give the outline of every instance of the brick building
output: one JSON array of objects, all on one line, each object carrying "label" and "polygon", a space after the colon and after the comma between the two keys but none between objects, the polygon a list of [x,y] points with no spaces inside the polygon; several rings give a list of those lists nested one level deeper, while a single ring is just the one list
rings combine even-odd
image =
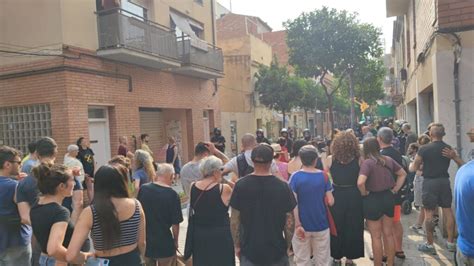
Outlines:
[{"label": "brick building", "polygon": [[433,121],[443,123],[447,131],[446,142],[457,148],[464,160],[472,147],[465,135],[474,125],[473,115],[474,109],[474,0],[438,0],[434,1],[422,0],[387,0],[387,17],[396,17],[393,26],[393,37],[390,72],[391,94],[393,101],[397,106],[397,116],[410,122],[419,134],[425,131],[428,124]]},{"label": "brick building", "polygon": [[0,24],[5,25],[0,32],[0,144],[10,145],[25,150],[28,143],[41,136],[48,135],[58,140],[60,159],[68,144],[74,143],[80,135],[89,138],[99,164],[105,163],[110,157],[116,154],[119,136],[129,136],[131,150],[140,145],[139,135],[144,132],[150,135],[150,146],[155,154],[155,159],[161,159],[160,152],[170,135],[177,138],[183,161],[190,160],[195,143],[209,138],[209,132],[220,121],[216,91],[216,79],[223,76],[223,63],[221,50],[215,46],[214,11],[214,0],[188,1],[158,0],[120,0],[120,6],[107,7],[101,6],[102,1],[51,1],[43,0],[23,2],[6,0],[0,2]]}]

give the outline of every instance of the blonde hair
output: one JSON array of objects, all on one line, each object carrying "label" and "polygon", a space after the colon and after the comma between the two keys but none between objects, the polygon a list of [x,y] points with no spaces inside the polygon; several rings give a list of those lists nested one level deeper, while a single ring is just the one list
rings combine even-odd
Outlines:
[{"label": "blonde hair", "polygon": [[148,178],[148,182],[151,182],[154,178],[156,176],[153,164],[153,159],[151,155],[146,151],[141,149],[137,149],[135,152],[134,157],[135,165],[135,169],[144,168],[145,172],[146,173]]}]

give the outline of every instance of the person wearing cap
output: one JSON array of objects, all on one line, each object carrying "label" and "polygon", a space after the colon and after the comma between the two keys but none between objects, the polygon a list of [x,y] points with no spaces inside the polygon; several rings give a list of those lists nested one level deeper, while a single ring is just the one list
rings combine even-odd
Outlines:
[{"label": "person wearing cap", "polygon": [[332,206],[334,202],[331,183],[325,177],[323,172],[315,167],[318,156],[317,149],[312,145],[305,145],[299,150],[299,154],[302,164],[302,169],[293,174],[290,182],[290,186],[297,199],[297,205],[294,210],[295,222],[295,234],[292,241],[296,266],[311,265],[310,257],[313,256],[316,265],[331,265],[330,242],[330,235],[329,224],[325,202],[326,197],[328,201],[328,205]]},{"label": "person wearing cap", "polygon": [[294,231],[294,219],[293,210],[296,205],[296,200],[287,183],[271,174],[271,165],[273,160],[274,152],[270,145],[260,144],[251,151],[251,158],[255,168],[253,173],[240,179],[236,184],[230,200],[231,212],[231,228],[235,249],[236,256],[240,258],[240,266],[261,265],[284,266],[289,265],[288,251]]},{"label": "person wearing cap", "polygon": [[274,161],[275,161],[281,176],[286,181],[288,181],[289,176],[288,171],[288,163],[278,160],[279,157],[282,152],[281,146],[279,144],[275,143],[270,145],[274,151]]}]

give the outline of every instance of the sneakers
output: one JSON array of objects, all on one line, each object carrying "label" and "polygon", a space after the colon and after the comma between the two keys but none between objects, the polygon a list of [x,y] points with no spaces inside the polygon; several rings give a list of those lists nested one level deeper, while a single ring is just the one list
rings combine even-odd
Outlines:
[{"label": "sneakers", "polygon": [[456,252],[456,244],[454,243],[446,242],[446,247],[448,251],[452,252]]},{"label": "sneakers", "polygon": [[409,227],[409,228],[416,233],[422,235],[424,235],[424,231],[422,226],[420,225],[415,224]]},{"label": "sneakers", "polygon": [[418,251],[431,254],[433,255],[437,255],[436,248],[435,250],[434,246],[427,243],[423,243],[418,245]]}]

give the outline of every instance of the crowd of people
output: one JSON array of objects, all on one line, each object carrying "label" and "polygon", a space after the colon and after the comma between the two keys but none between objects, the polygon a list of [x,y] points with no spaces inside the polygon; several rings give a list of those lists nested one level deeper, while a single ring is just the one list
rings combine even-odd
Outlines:
[{"label": "crowd of people", "polygon": [[[456,151],[443,141],[445,130],[442,124],[432,123],[426,132],[419,137],[411,131],[410,124],[404,123],[399,133],[395,128],[362,126],[359,139],[353,130],[338,131],[329,143],[312,137],[309,131],[305,131],[302,139],[292,139],[286,130],[282,130],[280,138],[273,144],[266,138],[262,130],[242,136],[241,153],[230,159],[225,155],[225,140],[218,135],[210,142],[200,142],[195,146],[193,159],[181,168],[175,138],[169,138],[165,163],[156,163],[148,143],[149,135],[141,134],[141,148],[130,152],[127,137],[120,137],[117,155],[105,165],[97,166],[87,139],[82,137],[68,147],[62,163],[57,163],[58,147],[55,140],[46,136],[28,145],[29,155],[22,160],[20,151],[8,146],[0,146],[0,265],[159,265],[178,265],[187,260],[198,266],[235,266],[237,257],[241,265],[259,265],[286,266],[293,255],[295,265],[355,265],[355,260],[364,256],[364,222],[372,238],[373,261],[375,265],[394,265],[395,258],[404,259],[401,204],[413,184],[415,207],[420,210],[417,223],[410,228],[420,233],[426,232],[427,241],[418,247],[419,251],[436,254],[433,239],[437,210],[441,209],[446,220],[447,238],[446,249],[456,252],[459,265],[474,265],[474,207],[474,161],[470,161],[457,172],[454,190],[458,236],[456,246],[454,236],[454,215],[451,207],[453,198],[448,171],[451,159],[459,166],[465,164]],[[188,199],[188,226],[183,256],[179,253],[179,226],[183,219],[181,198],[172,186],[178,175]],[[474,131],[469,134],[474,143]]]}]

